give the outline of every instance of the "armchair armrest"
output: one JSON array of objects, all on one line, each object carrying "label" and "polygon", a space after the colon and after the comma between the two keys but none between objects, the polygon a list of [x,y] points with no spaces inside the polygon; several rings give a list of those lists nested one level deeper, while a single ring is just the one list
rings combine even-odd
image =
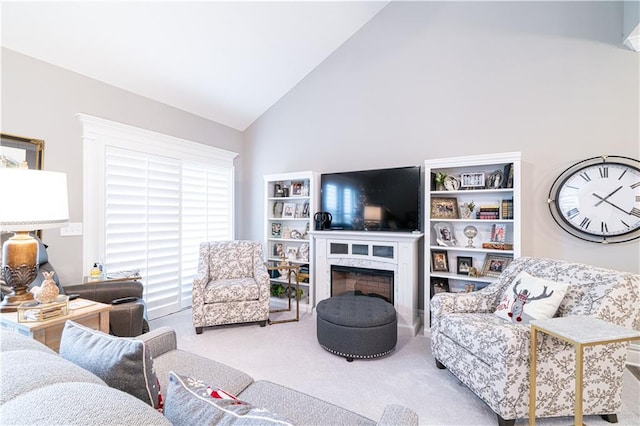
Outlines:
[{"label": "armchair armrest", "polygon": [[142,283],[135,281],[127,281],[125,282],[103,283],[92,284],[90,283],[77,285],[65,286],[63,291],[67,294],[79,294],[79,297],[103,303],[110,304],[114,300],[129,297],[143,298],[143,288]]},{"label": "armchair armrest", "polygon": [[194,278],[192,291],[203,293],[206,286],[209,280],[209,277],[207,273],[203,272],[198,272],[198,273]]},{"label": "armchair armrest", "polygon": [[404,425],[419,425],[419,419],[416,413],[410,409],[400,405],[391,404],[386,406],[380,421],[376,424],[379,426]]},{"label": "armchair armrest", "polygon": [[434,295],[430,302],[430,310],[433,316],[440,316],[445,314],[456,313],[485,312],[491,312],[494,299],[494,294],[481,291],[476,292],[462,293],[438,293]]},{"label": "armchair armrest", "polygon": [[177,349],[177,340],[175,332],[172,328],[164,326],[141,335],[136,338],[142,340],[153,358],[155,358],[163,354]]}]

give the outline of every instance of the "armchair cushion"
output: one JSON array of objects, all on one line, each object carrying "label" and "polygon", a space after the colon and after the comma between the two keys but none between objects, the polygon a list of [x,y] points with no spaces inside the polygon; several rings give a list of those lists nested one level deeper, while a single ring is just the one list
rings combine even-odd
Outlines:
[{"label": "armchair cushion", "polygon": [[231,302],[236,301],[258,300],[260,297],[260,290],[256,282],[253,278],[234,278],[215,281],[210,282],[207,287],[204,294],[204,299],[205,303]]},{"label": "armchair cushion", "polygon": [[563,300],[569,285],[568,283],[556,282],[533,276],[522,270],[513,281],[506,289],[499,304],[494,312],[499,318],[516,323],[528,324],[532,319],[539,319],[552,318]]}]

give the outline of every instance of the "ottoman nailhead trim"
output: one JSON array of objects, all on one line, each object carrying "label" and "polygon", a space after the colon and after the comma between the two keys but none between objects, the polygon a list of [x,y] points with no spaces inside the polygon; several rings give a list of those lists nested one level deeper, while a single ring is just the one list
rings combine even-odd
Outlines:
[{"label": "ottoman nailhead trim", "polygon": [[330,352],[337,355],[347,358],[353,358],[364,359],[375,358],[383,356],[388,354],[394,351],[395,347],[387,351],[378,354],[368,355],[358,355],[346,354],[329,348],[321,344],[321,347]]}]

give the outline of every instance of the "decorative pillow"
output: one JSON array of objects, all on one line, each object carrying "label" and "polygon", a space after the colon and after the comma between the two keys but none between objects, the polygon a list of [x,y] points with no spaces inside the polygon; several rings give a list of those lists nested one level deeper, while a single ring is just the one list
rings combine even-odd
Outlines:
[{"label": "decorative pillow", "polygon": [[494,313],[499,317],[514,323],[528,323],[532,320],[537,319],[552,318],[555,314],[563,299],[567,291],[569,284],[560,282],[549,281],[544,279],[532,276],[526,272],[522,271],[516,276],[511,284],[506,290]]},{"label": "decorative pillow", "polygon": [[212,425],[217,424],[246,424],[250,423],[263,425],[267,424],[292,425],[292,422],[265,409],[255,407],[216,387],[207,385],[199,380],[178,375],[172,371],[169,371],[169,380],[164,407],[164,415],[174,425],[187,424]]},{"label": "decorative pillow", "polygon": [[67,319],[62,335],[59,354],[64,358],[89,371],[99,377],[111,387],[115,388],[128,393],[156,408],[161,408],[161,398],[159,394],[159,383],[155,374],[151,357],[142,341],[132,338],[121,338],[88,328],[72,321]]}]

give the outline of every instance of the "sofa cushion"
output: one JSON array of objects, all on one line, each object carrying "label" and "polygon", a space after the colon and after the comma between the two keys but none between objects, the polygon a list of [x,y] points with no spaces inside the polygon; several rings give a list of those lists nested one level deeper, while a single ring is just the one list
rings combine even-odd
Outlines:
[{"label": "sofa cushion", "polygon": [[114,336],[89,328],[68,320],[63,330],[60,347],[60,356],[90,371],[102,379],[110,386],[128,393],[154,407],[158,407],[160,403],[158,382],[153,369],[153,363],[151,357],[142,341],[132,338],[123,338]]},{"label": "sofa cushion", "polygon": [[[262,407],[286,417],[296,424],[303,425],[356,425],[363,426],[376,424],[375,422],[354,412],[309,395],[272,382],[262,380],[253,383],[237,396],[244,401]],[[395,421],[386,424],[402,424]]]},{"label": "sofa cushion", "polygon": [[240,301],[249,301],[258,300],[260,295],[260,290],[258,285],[253,278],[236,278],[214,281],[210,282],[205,289],[204,302],[208,304],[213,303],[220,303]]},{"label": "sofa cushion", "polygon": [[121,391],[109,387],[104,384],[73,382],[43,385],[4,404],[0,405],[0,423],[8,425],[148,425],[171,425],[168,421],[158,412],[143,402]]},{"label": "sofa cushion", "polygon": [[526,324],[535,319],[541,319],[550,318],[554,316],[564,297],[569,285],[568,283],[551,281],[546,279],[532,276],[523,270],[516,276],[512,282],[506,289],[494,313],[499,317],[512,322]]},{"label": "sofa cushion", "polygon": [[[59,382],[92,383],[106,387],[105,383],[98,377],[86,370],[60,357],[56,354],[37,350],[13,350],[2,352],[0,367],[0,405],[21,395]],[[18,336],[25,340],[31,340],[22,336]]]},{"label": "sofa cushion", "polygon": [[210,386],[200,380],[183,376],[170,372],[164,415],[173,424],[205,424],[209,425],[216,424],[263,424],[292,425],[290,421],[265,409],[255,407],[214,386]]}]

